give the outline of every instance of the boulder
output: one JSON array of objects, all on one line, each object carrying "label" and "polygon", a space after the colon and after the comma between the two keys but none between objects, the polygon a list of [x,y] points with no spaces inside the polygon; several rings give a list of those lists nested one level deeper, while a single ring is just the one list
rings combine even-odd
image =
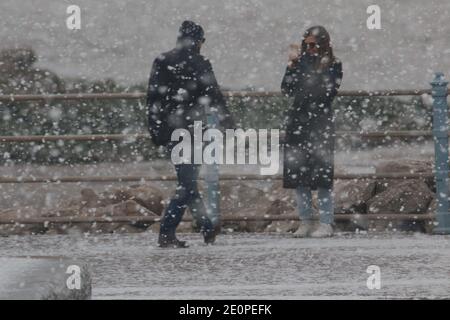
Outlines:
[{"label": "boulder", "polygon": [[163,200],[163,196],[160,190],[154,186],[148,185],[136,185],[120,189],[116,189],[111,193],[106,192],[102,196],[107,199],[110,199],[114,203],[118,203],[127,200],[132,200],[154,213],[154,214],[161,215],[164,209]]},{"label": "boulder", "polygon": [[424,182],[412,180],[400,181],[395,187],[392,187],[378,194],[367,202],[368,208],[368,213],[425,213],[433,197],[433,194]]},{"label": "boulder", "polygon": [[3,224],[1,225],[0,226],[0,236],[19,235],[28,235],[33,234],[33,235],[46,233],[47,229],[48,228],[45,228],[43,224],[13,224],[15,225],[9,224]]},{"label": "boulder", "polygon": [[374,181],[368,180],[370,181],[342,181],[342,180],[335,183],[334,190],[334,209],[336,213],[365,213],[367,210],[367,202],[375,195],[377,183]]},{"label": "boulder", "polygon": [[377,164],[375,168],[376,173],[391,172],[398,172],[421,173],[431,173],[433,166],[433,161],[429,160],[415,160],[412,159],[408,160],[402,160],[401,162],[395,161],[384,161]]},{"label": "boulder", "polygon": [[364,214],[359,214],[355,216],[351,220],[345,221],[335,221],[335,229],[334,227],[335,232],[357,232],[361,230],[368,230],[370,225],[370,222]]},{"label": "boulder", "polygon": [[[43,217],[70,217],[79,216],[81,212],[80,204],[78,201],[78,206],[73,206],[66,208],[49,210],[41,215]],[[60,224],[62,223],[51,223],[51,222],[46,225],[47,230],[45,233],[50,235],[57,234],[68,234],[70,229],[74,224],[68,223]]]},{"label": "boulder", "polygon": [[221,212],[226,213],[231,213],[238,212],[242,210],[248,210],[252,209],[261,212],[265,212],[272,202],[266,197],[264,192],[260,189],[256,188],[244,183],[234,184],[227,182],[221,184],[220,189],[220,204]]},{"label": "boulder", "polygon": [[43,217],[66,217],[77,216],[79,215],[81,211],[79,206],[69,206],[71,207],[64,208],[60,208],[47,210],[40,215]]},{"label": "boulder", "polygon": [[[163,200],[162,193],[155,187],[147,185],[136,185],[138,186],[127,187],[104,192],[99,195],[96,194],[94,190],[87,188],[81,190],[81,208],[92,208],[107,207],[112,205],[125,203],[127,200],[131,200],[137,203],[141,206],[154,213],[160,215],[164,208],[162,201]],[[71,199],[70,204],[73,205],[75,201]]]},{"label": "boulder", "polygon": [[389,221],[384,219],[382,220],[370,220],[368,230],[376,232],[389,232],[391,231],[395,232],[399,231],[408,232],[426,232],[428,222],[420,221]]},{"label": "boulder", "polygon": [[[224,217],[249,217],[271,215],[292,214],[295,210],[295,199],[293,189],[283,189],[277,182],[271,187],[259,188],[252,186],[248,183],[233,184],[229,182],[221,183],[221,211]],[[236,232],[264,232],[267,226],[271,224],[271,221],[224,221],[222,226],[224,230],[232,230]]]},{"label": "boulder", "polygon": [[[427,214],[429,214],[433,215],[436,213],[437,205],[437,200],[435,196],[430,203],[427,210]],[[424,226],[425,232],[432,234],[430,233],[432,233],[436,223],[435,221],[426,221],[425,223],[424,221]]]},{"label": "boulder", "polygon": [[[137,185],[115,190],[112,192],[104,192],[98,195],[92,188],[85,188],[81,190],[79,199],[72,199],[61,204],[62,208],[52,209],[46,209],[38,210],[32,207],[17,208],[1,211],[0,216],[1,217],[13,220],[19,218],[44,217],[70,217],[74,216],[83,217],[103,217],[126,216],[150,216],[159,217],[163,210],[162,195],[160,191],[156,188],[148,185]],[[109,233],[127,230],[134,231],[145,230],[151,223],[65,223],[65,224],[48,222],[44,224],[26,224],[0,225],[0,234],[4,235],[19,234],[34,234],[38,233],[63,234],[75,232],[78,233],[98,233],[105,232]]]},{"label": "boulder", "polygon": [[[149,216],[160,217],[139,204],[133,200],[127,200],[127,201],[103,207],[93,208],[83,208],[79,217],[87,217],[91,216],[98,217],[133,216]],[[125,225],[129,225],[132,223],[78,223],[76,227],[84,232],[92,232],[97,233],[102,232],[107,233],[111,233]],[[143,223],[139,222],[131,225],[145,230],[151,223]]]},{"label": "boulder", "polygon": [[265,213],[265,215],[274,215],[291,214],[295,212],[296,210],[295,206],[290,202],[285,201],[280,199],[275,199],[270,205],[267,209]]},{"label": "boulder", "polygon": [[[296,194],[295,189],[287,189],[282,187],[282,181],[275,181],[273,186],[264,190],[268,199],[273,201],[272,202],[268,209],[275,214],[279,214],[292,213],[297,210],[297,198]],[[312,206],[314,211],[318,210],[317,192],[312,192]],[[281,208],[277,211],[272,207]]]},{"label": "boulder", "polygon": [[436,197],[432,197],[434,198],[431,200],[427,210],[427,214],[434,214],[436,213],[437,205],[437,201]]},{"label": "boulder", "polygon": [[130,193],[131,197],[129,198],[135,201],[142,206],[153,212],[153,213],[157,215],[161,215],[164,209],[163,200],[163,196],[160,190],[152,186],[148,185],[143,185],[136,188],[131,188]]},{"label": "boulder", "polygon": [[298,228],[299,224],[299,220],[290,220],[288,221],[274,221],[272,222],[266,227],[265,232],[273,232],[282,233],[295,232]]},{"label": "boulder", "polygon": [[[266,228],[271,222],[267,220],[263,221],[222,221],[222,229],[231,229],[235,232],[264,232]],[[252,209],[242,209],[242,210],[234,212],[231,214],[227,214],[223,217],[235,218],[237,217],[241,218],[246,217],[264,216],[264,212],[259,211]]]},{"label": "boulder", "polygon": [[[375,171],[377,174],[382,173],[418,173],[431,174],[433,169],[434,165],[433,161],[429,160],[402,160],[401,162],[395,161],[385,161],[381,162],[375,166]],[[376,193],[380,193],[391,187],[396,185],[402,180],[388,180],[381,182],[380,179],[377,188]],[[428,178],[426,179],[413,179],[416,181],[424,181],[430,190],[434,192],[435,188],[434,178]]]},{"label": "boulder", "polygon": [[[13,224],[0,224],[0,235],[19,235],[38,234],[42,234],[46,232],[46,227],[42,224],[26,224],[17,223]],[[41,211],[29,206],[16,208],[0,211],[0,218],[8,220],[14,220],[22,218],[35,218],[41,216]]]},{"label": "boulder", "polygon": [[296,198],[295,191],[294,189],[289,189],[283,188],[282,183],[281,181],[275,181],[272,186],[269,186],[262,189],[264,192],[267,199],[271,201],[280,200],[290,205],[291,206],[295,207],[297,202]]},{"label": "boulder", "polygon": [[376,173],[390,173],[396,172],[419,173],[431,173],[433,166],[433,161],[429,160],[402,160],[401,162],[395,161],[385,161],[381,162],[375,166]]},{"label": "boulder", "polygon": [[157,217],[158,215],[152,211],[138,203],[137,201],[133,200],[126,200],[126,201],[105,207],[105,214],[109,214],[107,215],[112,216],[153,216]]},{"label": "boulder", "polygon": [[81,195],[81,207],[86,208],[93,208],[102,207],[109,204],[111,203],[107,201],[105,201],[105,199],[96,194],[94,190],[90,188],[85,188],[80,191]]}]

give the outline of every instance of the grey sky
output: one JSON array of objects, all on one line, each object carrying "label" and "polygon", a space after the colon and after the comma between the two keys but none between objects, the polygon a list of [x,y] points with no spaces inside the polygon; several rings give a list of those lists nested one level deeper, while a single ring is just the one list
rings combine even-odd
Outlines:
[{"label": "grey sky", "polygon": [[[178,27],[184,19],[191,19],[205,26],[207,40],[202,53],[212,60],[220,84],[228,88],[238,89],[250,86],[278,91],[286,61],[288,44],[298,42],[304,30],[314,24],[323,24],[330,31],[336,55],[343,61],[344,71],[343,89],[427,88],[434,71],[443,71],[450,78],[450,0],[434,0],[430,1],[414,0],[389,1],[383,0],[342,0],[338,1],[320,0],[230,0],[226,1],[210,0],[167,0],[163,1],[133,0],[76,0],[2,0],[0,7],[0,49],[21,45],[31,45],[39,55],[39,65],[49,68],[61,75],[73,77],[85,76],[89,79],[112,78],[123,84],[146,82],[152,61],[160,52],[169,50],[174,46]],[[82,12],[82,29],[77,32],[66,29],[66,7],[70,4],[80,5]],[[370,30],[366,29],[367,7],[371,4],[378,4],[381,8],[382,30]]]}]

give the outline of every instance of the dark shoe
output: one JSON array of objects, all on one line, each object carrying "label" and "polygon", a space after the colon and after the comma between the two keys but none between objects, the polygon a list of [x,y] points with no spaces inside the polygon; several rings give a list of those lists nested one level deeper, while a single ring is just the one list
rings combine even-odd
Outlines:
[{"label": "dark shoe", "polygon": [[221,229],[221,227],[220,226],[216,226],[213,230],[203,232],[204,240],[205,244],[212,244],[215,242],[216,236],[220,233]]},{"label": "dark shoe", "polygon": [[185,242],[187,241],[181,241],[179,240],[175,237],[169,237],[162,235],[160,235],[158,241],[158,247],[163,248],[187,248],[190,246]]},{"label": "dark shoe", "polygon": [[213,231],[211,232],[205,232],[204,235],[204,240],[205,244],[213,244],[215,242],[216,236],[215,232]]}]

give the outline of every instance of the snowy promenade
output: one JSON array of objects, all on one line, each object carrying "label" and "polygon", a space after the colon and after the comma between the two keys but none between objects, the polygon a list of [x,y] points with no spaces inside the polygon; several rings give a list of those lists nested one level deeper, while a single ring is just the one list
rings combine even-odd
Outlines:
[{"label": "snowy promenade", "polygon": [[[204,246],[198,234],[183,234],[179,237],[189,240],[191,247],[183,250],[164,250],[156,247],[156,234],[148,232],[140,234],[88,236],[71,235],[57,236],[31,236],[0,238],[0,257],[22,255],[65,256],[88,263],[92,272],[92,299],[252,299],[340,299],[429,298],[433,299],[450,298],[450,236],[434,236],[422,234],[389,233],[365,234],[342,234],[330,239],[295,239],[286,234],[222,234],[214,246]],[[370,275],[366,272],[368,265],[377,265],[381,270],[381,289],[368,289],[366,282]]]}]

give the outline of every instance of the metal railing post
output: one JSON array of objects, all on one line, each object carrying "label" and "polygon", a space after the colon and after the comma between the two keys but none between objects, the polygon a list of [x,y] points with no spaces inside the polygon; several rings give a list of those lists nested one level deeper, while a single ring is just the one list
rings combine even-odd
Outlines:
[{"label": "metal railing post", "polygon": [[[219,178],[219,164],[207,164],[206,167],[205,180],[207,191],[207,214],[213,225],[215,227],[220,225],[220,208],[219,203],[220,199]],[[219,124],[217,112],[214,107],[206,106],[207,128],[217,128]]]},{"label": "metal railing post", "polygon": [[437,201],[436,214],[437,226],[433,229],[433,233],[440,234],[450,234],[450,223],[449,202],[448,198],[449,192],[449,181],[448,177],[449,165],[448,159],[449,155],[448,149],[449,145],[448,138],[448,106],[447,101],[448,89],[447,87],[448,83],[445,79],[443,73],[437,72],[431,84],[432,88],[433,106],[433,131],[435,150],[435,167],[436,197]]}]

